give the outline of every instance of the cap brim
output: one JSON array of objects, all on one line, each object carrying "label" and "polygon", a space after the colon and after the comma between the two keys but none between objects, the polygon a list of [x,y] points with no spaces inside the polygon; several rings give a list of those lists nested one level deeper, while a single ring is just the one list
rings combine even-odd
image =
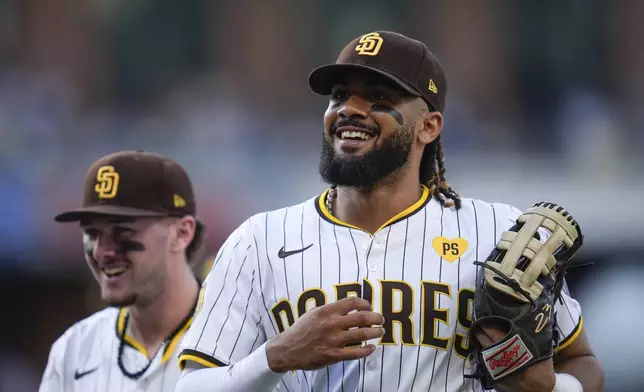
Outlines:
[{"label": "cap brim", "polygon": [[78,221],[93,216],[104,216],[127,217],[137,218],[148,217],[157,217],[168,216],[169,213],[158,212],[133,208],[110,205],[100,205],[96,206],[84,207],[63,212],[55,216],[54,220],[58,222],[71,222]]},{"label": "cap brim", "polygon": [[390,80],[412,95],[418,97],[422,96],[418,90],[394,75],[388,72],[366,65],[360,64],[342,63],[340,64],[330,64],[321,66],[315,69],[310,73],[308,81],[310,89],[314,92],[321,95],[330,95],[333,86],[341,80],[343,74],[351,70],[360,70],[374,73]]}]

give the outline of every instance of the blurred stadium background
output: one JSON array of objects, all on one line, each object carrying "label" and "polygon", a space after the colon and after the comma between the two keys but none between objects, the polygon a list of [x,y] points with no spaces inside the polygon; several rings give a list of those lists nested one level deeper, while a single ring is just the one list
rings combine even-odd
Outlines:
[{"label": "blurred stadium background", "polygon": [[350,38],[377,29],[395,30],[424,41],[446,66],[449,88],[444,138],[448,179],[463,196],[507,202],[523,209],[540,200],[556,201],[570,209],[585,230],[586,244],[578,258],[596,265],[571,271],[568,283],[585,310],[585,326],[607,375],[607,391],[644,391],[644,375],[640,368],[644,343],[637,331],[642,328],[644,299],[644,172],[644,39],[644,0],[558,0],[528,1],[474,0],[266,1],[180,0],[0,0],[0,299],[2,312],[0,358],[0,391],[36,391],[51,342],[72,323],[101,307],[94,283],[84,263],[77,227],[56,225],[51,218],[58,209],[79,204],[84,171],[97,157],[121,149],[142,148],[167,154],[186,166],[195,183],[200,216],[209,227],[209,255],[214,254],[227,235],[249,215],[309,198],[324,189],[317,173],[322,115],[327,101],[308,92],[307,75],[314,66],[331,61]]}]

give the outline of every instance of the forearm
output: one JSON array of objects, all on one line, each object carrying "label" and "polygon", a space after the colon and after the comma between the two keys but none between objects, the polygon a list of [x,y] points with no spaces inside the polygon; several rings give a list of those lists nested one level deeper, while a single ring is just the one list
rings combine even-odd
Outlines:
[{"label": "forearm", "polygon": [[213,368],[185,368],[177,384],[176,392],[215,392],[219,391],[234,392],[244,392],[249,391],[264,392],[268,392],[272,391],[282,378],[283,374],[274,372],[269,368],[264,344],[250,355],[242,360],[230,366]]},{"label": "forearm", "polygon": [[496,392],[552,392],[556,379],[552,358],[534,363],[518,372],[500,380],[493,385]]},{"label": "forearm", "polygon": [[[556,381],[558,388],[562,388],[559,384],[562,380],[556,380],[555,375],[552,370],[553,368],[552,362],[548,360],[533,365],[531,376],[517,377],[507,381],[498,383],[495,387],[496,392],[552,392]],[[554,366],[554,373],[564,373],[574,377],[582,384],[584,392],[599,392],[603,390],[604,378],[601,368],[597,359],[590,355],[568,358]]]},{"label": "forearm", "polygon": [[555,365],[555,371],[558,373],[566,373],[575,377],[583,386],[584,392],[599,392],[603,390],[604,384],[604,375],[599,362],[596,358],[590,355],[568,358],[564,361]]}]

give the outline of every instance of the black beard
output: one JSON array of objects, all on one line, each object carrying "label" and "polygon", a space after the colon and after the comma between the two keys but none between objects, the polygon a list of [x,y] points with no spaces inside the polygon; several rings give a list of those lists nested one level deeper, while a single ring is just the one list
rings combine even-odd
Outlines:
[{"label": "black beard", "polygon": [[381,146],[376,146],[362,156],[337,156],[331,143],[324,137],[319,169],[322,179],[327,183],[333,185],[370,189],[383,180],[398,171],[406,165],[410,155],[413,144],[413,130],[411,126],[405,125],[387,139],[383,140]]}]

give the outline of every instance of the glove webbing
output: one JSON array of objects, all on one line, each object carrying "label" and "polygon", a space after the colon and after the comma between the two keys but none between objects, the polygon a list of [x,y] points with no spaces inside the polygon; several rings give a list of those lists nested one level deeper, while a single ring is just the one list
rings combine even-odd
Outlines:
[{"label": "glove webbing", "polygon": [[535,309],[535,304],[529,292],[525,290],[521,287],[520,283],[514,279],[508,277],[496,268],[485,262],[474,261],[473,264],[491,270],[496,273],[498,278],[503,281],[503,283],[522,295],[528,300],[532,309]]}]

